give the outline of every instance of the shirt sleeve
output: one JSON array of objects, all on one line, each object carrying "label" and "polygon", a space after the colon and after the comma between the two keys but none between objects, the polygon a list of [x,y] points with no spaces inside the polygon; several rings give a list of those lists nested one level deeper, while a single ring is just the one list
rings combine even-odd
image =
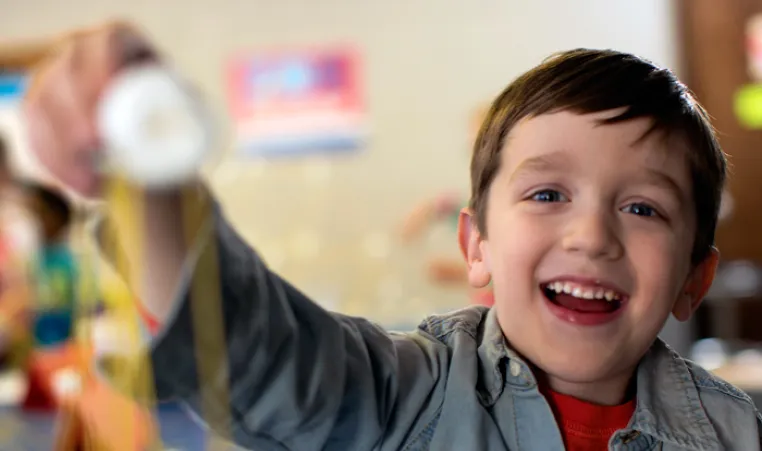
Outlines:
[{"label": "shirt sleeve", "polygon": [[[248,449],[345,450],[402,449],[432,418],[442,401],[443,377],[449,357],[445,346],[421,331],[410,334],[391,334],[369,321],[328,312],[269,269],[257,253],[245,243],[225,219],[217,204],[211,208],[205,226],[200,228],[186,263],[177,293],[176,308],[167,323],[156,332],[150,343],[157,397],[183,401],[210,427]],[[209,308],[218,308],[220,325],[215,322]],[[211,293],[208,287],[219,287],[220,293]],[[208,313],[199,314],[199,305]]]}]

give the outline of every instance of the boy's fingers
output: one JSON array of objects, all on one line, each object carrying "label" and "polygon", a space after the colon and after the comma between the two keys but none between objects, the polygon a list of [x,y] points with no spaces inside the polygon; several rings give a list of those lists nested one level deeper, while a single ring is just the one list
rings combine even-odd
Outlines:
[{"label": "boy's fingers", "polygon": [[71,74],[73,47],[69,45],[60,56],[37,74],[40,81],[35,92],[29,94],[26,100],[27,123],[29,124],[30,140],[33,149],[44,165],[57,179],[67,179],[71,172],[69,161],[75,141],[85,139],[87,123],[83,116],[74,81]]},{"label": "boy's fingers", "polygon": [[110,40],[113,54],[117,56],[115,71],[134,64],[150,61],[155,61],[159,59],[158,52],[142,32],[132,25],[121,22],[111,27]]}]

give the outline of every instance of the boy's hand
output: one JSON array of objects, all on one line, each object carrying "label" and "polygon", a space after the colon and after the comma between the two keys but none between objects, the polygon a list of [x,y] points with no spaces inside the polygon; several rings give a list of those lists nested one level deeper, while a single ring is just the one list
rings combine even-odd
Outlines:
[{"label": "boy's hand", "polygon": [[[101,197],[104,193],[102,176],[98,167],[101,154],[102,139],[97,126],[97,111],[102,94],[120,70],[130,65],[159,60],[158,55],[151,43],[132,25],[121,22],[112,22],[91,29],[77,30],[48,43],[29,45],[0,45],[0,68],[32,71],[30,85],[23,104],[31,147],[45,169],[65,187],[84,197]],[[187,246],[184,236],[177,230],[184,230],[181,190],[144,191],[143,229],[143,243],[124,249],[130,266],[142,270],[144,282],[133,288],[149,312],[160,320],[171,310]]]},{"label": "boy's hand", "polygon": [[19,61],[31,64],[31,82],[24,104],[31,149],[46,169],[57,179],[70,189],[86,197],[98,197],[101,193],[101,179],[98,169],[98,160],[101,156],[101,137],[96,125],[96,113],[99,100],[105,88],[119,70],[129,64],[157,58],[156,53],[148,41],[133,27],[125,23],[116,22],[85,30],[77,30],[47,44],[47,52],[40,51],[43,46],[37,46],[35,51],[29,49],[27,59],[19,59],[19,51],[12,52],[15,46],[0,47],[0,68],[5,67]]}]

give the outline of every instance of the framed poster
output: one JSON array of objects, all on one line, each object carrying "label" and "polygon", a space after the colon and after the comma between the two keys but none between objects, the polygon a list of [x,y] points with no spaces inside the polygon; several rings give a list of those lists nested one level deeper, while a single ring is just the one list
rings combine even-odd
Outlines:
[{"label": "framed poster", "polygon": [[228,101],[236,139],[235,145],[239,155],[277,157],[341,151],[354,151],[362,148],[367,135],[366,111],[359,57],[356,51],[346,48],[328,48],[298,51],[290,51],[240,56],[232,59],[227,69]]}]

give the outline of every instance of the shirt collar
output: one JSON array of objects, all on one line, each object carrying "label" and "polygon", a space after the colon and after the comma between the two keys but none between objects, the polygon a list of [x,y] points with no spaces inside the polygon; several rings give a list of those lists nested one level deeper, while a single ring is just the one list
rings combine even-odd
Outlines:
[{"label": "shirt collar", "polygon": [[[637,374],[637,406],[630,428],[651,436],[661,441],[701,451],[720,450],[720,444],[718,436],[701,404],[697,388],[690,371],[684,360],[658,338],[640,362]],[[509,347],[498,322],[494,308],[484,316],[478,350],[480,370],[478,393],[483,403],[488,406],[494,404],[502,393],[506,385],[506,368],[513,362],[526,370],[526,365],[517,352]]]},{"label": "shirt collar", "polygon": [[721,447],[718,436],[701,403],[697,387],[686,363],[677,353],[666,345],[662,340],[658,338],[643,358],[639,366],[637,376],[637,405],[631,428],[641,431],[662,441],[697,450],[719,450]]},{"label": "shirt collar", "polygon": [[513,358],[518,362],[522,361],[517,353],[509,347],[498,321],[494,307],[483,317],[483,331],[478,349],[480,368],[479,395],[482,399],[483,404],[488,406],[494,404],[502,393],[505,383],[505,372],[509,363]]}]

